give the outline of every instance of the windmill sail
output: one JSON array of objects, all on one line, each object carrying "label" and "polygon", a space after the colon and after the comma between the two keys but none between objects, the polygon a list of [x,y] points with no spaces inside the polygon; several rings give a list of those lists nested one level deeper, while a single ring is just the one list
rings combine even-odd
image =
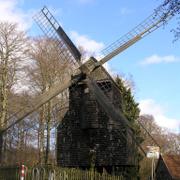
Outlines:
[{"label": "windmill sail", "polygon": [[173,16],[173,14],[169,12],[168,12],[166,8],[162,6],[159,6],[154,12],[154,13],[147,18],[134,28],[119,39],[110,45],[101,52],[102,56],[100,58],[100,64],[103,64],[111,59],[115,56],[117,55],[131,46],[141,39],[154,31],[160,27],[166,22],[170,20]]},{"label": "windmill sail", "polygon": [[68,61],[70,64],[74,64],[76,68],[78,66],[76,65],[80,62],[81,56],[81,55],[79,51],[67,35],[63,29],[51,13],[47,8],[48,7],[44,7],[42,10],[33,17],[35,21],[47,37],[54,40],[57,44],[59,47],[60,52],[59,53],[61,59],[64,59],[64,61]]},{"label": "windmill sail", "polygon": [[[18,113],[16,115],[16,121],[10,124],[6,127],[4,128],[2,132],[5,132],[16,124],[20,122],[26,117],[35,111],[39,108],[44,104],[46,103],[53,98],[67,89],[72,83],[70,79],[66,79],[63,83],[64,84],[60,83],[55,85],[50,88],[49,91],[46,92],[37,98],[36,101],[31,104],[31,107],[27,108],[25,108]],[[64,99],[62,94],[61,99],[59,99],[59,101],[63,100],[63,104],[65,99]]]},{"label": "windmill sail", "polygon": [[[79,81],[81,77],[79,75],[76,79],[75,77],[72,81],[68,76],[66,77],[68,78],[64,79],[63,83],[61,82],[54,84],[49,90],[38,97],[37,97],[35,101],[31,102],[31,106],[30,107],[26,107],[19,111],[20,112],[15,113],[16,120],[11,123],[1,131],[3,133],[10,129],[12,127],[20,122],[25,118],[41,107],[41,106],[45,104],[52,99],[58,95],[58,100],[61,104],[66,106],[66,105],[69,100],[68,96],[67,98],[67,93],[68,89],[71,85],[75,84]],[[12,118],[11,116],[7,121]],[[2,126],[4,125],[3,123]]]}]

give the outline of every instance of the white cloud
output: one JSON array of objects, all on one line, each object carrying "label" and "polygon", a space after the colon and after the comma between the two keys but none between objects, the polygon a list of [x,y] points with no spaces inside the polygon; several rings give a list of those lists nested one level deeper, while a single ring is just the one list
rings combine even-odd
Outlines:
[{"label": "white cloud", "polygon": [[0,21],[6,21],[14,23],[18,23],[20,28],[25,30],[31,26],[31,21],[30,12],[25,12],[21,10],[18,6],[22,1],[23,0],[0,0]]},{"label": "white cloud", "polygon": [[145,114],[149,114],[153,115],[157,124],[163,127],[167,128],[172,131],[174,132],[178,132],[180,127],[180,119],[176,119],[168,117],[165,115],[166,111],[164,107],[163,107],[157,103],[152,99],[144,99],[146,100],[141,100],[139,104],[139,107],[141,111],[140,113],[141,115]]},{"label": "white cloud", "polygon": [[83,47],[84,50],[90,55],[97,55],[97,53],[101,51],[104,47],[104,44],[102,42],[98,42],[90,38],[86,35],[81,35],[76,32],[77,31],[72,31],[71,30],[70,35],[77,46],[79,46]]},{"label": "white cloud", "polygon": [[180,57],[176,57],[172,55],[165,56],[161,56],[154,54],[156,55],[153,55],[144,59],[144,60],[139,63],[142,65],[147,65],[156,64],[165,63],[169,63],[180,62]]}]

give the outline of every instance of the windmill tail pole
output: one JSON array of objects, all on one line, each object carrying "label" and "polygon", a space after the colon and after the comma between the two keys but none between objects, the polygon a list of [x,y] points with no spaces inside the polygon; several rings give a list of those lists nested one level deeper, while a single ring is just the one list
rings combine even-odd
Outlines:
[{"label": "windmill tail pole", "polygon": [[[88,85],[90,89],[94,94],[98,102],[105,111],[109,117],[111,117],[116,125],[117,126],[121,123],[125,126],[127,126],[131,133],[131,136],[133,140],[134,140],[136,144],[143,153],[145,156],[146,154],[144,150],[138,142],[132,133],[134,131],[133,127],[126,118],[123,114],[123,113],[116,109],[115,106],[114,107],[110,101],[109,103],[109,101],[105,95],[100,89],[96,83],[90,75],[87,77],[89,78]],[[120,132],[123,137],[126,138],[123,134],[123,133]]]}]

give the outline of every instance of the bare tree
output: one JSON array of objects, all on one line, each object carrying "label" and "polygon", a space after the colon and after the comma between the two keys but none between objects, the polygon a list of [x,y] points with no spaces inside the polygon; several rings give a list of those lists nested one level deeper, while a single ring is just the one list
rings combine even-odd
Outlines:
[{"label": "bare tree", "polygon": [[[178,134],[172,132],[165,128],[158,126],[156,122],[155,121],[154,117],[151,115],[142,115],[144,116],[140,116],[139,120],[143,125],[146,129],[156,141],[160,146],[161,148],[161,152],[164,153],[168,153],[179,154],[180,148],[180,143],[178,140]],[[145,140],[143,144],[145,146],[151,145],[150,139],[148,135],[144,135],[142,136],[146,139]]]},{"label": "bare tree", "polygon": [[169,11],[171,13],[175,15],[175,14],[179,14],[180,12],[180,0],[164,0],[163,6],[167,6],[166,7]]},{"label": "bare tree", "polygon": [[180,0],[164,0],[163,6],[167,9],[167,13],[169,13],[173,15],[176,15],[177,17],[177,27],[176,27],[171,31],[173,32],[175,36],[175,40],[178,40],[180,37]]},{"label": "bare tree", "polygon": [[[52,85],[58,81],[62,81],[63,83],[63,74],[67,68],[68,64],[59,59],[59,48],[60,48],[54,40],[45,38],[39,38],[33,40],[33,44],[31,53],[31,57],[33,62],[28,68],[29,75],[32,87],[32,90],[36,95],[41,94],[49,90],[49,89]],[[51,130],[51,126],[53,117],[52,112],[52,103],[50,100],[48,103],[42,106],[39,110],[39,129],[38,134],[39,158],[39,162],[42,163],[48,163],[49,161],[50,146]]]},{"label": "bare tree", "polygon": [[[180,138],[178,134],[171,132],[157,125],[153,116],[151,115],[141,115],[139,119],[140,122],[146,129],[161,147],[161,153],[166,154],[166,153],[171,154],[180,154]],[[149,158],[145,158],[141,161],[140,166],[140,170],[141,178],[144,179],[145,179],[146,176],[151,174],[151,160],[147,159]],[[145,134],[144,136],[143,134],[144,141],[142,145],[145,148],[150,145],[153,145],[151,139],[148,135],[149,134]]]},{"label": "bare tree", "polygon": [[[17,79],[17,73],[19,69],[20,71],[21,66],[20,62],[25,59],[25,51],[27,51],[26,46],[27,38],[24,32],[20,31],[17,24],[13,24],[8,22],[0,22],[0,131],[5,127],[7,123],[6,121],[8,114],[8,96],[12,89],[12,87],[15,83]],[[2,143],[0,146],[2,147]]]}]

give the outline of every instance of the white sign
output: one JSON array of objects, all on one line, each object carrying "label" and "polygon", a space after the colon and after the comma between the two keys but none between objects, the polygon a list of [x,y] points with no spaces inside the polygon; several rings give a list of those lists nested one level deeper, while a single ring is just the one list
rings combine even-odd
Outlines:
[{"label": "white sign", "polygon": [[153,158],[158,159],[160,154],[160,148],[155,146],[147,146],[148,150],[147,155],[148,158]]}]

